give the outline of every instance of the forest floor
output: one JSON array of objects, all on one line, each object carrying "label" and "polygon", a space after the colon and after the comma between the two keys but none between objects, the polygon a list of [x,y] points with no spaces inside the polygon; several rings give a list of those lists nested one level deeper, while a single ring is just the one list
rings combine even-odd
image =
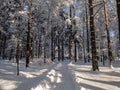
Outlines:
[{"label": "forest floor", "polygon": [[22,62],[20,62],[20,74],[18,77],[16,74],[16,64],[14,63],[12,63],[6,60],[6,61],[1,60],[0,63],[0,90],[120,90],[120,61],[114,61],[113,64],[113,68],[109,68],[107,64],[105,67],[103,67],[101,61],[99,64],[100,68],[99,66],[100,71],[92,71],[91,67],[92,68],[90,63],[83,64],[85,63],[83,61],[79,61],[76,63],[69,63],[68,61],[60,62],[48,63],[44,65],[42,64],[38,64],[34,62],[30,63],[30,67],[26,69],[25,66],[26,65]]}]

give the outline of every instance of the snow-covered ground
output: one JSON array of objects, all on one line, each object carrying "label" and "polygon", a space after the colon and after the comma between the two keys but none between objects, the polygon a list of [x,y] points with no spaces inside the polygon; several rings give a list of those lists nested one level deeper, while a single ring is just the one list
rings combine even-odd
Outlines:
[{"label": "snow-covered ground", "polygon": [[29,68],[26,69],[24,64],[22,61],[20,64],[20,74],[18,77],[16,74],[16,64],[8,61],[0,61],[0,90],[120,90],[120,61],[114,61],[113,64],[114,67],[112,68],[106,67],[102,67],[101,63],[100,66],[100,71],[95,71],[95,72],[91,70],[91,64],[87,63],[88,64],[84,64],[83,61],[80,61],[76,63],[78,64],[73,63],[71,64],[67,63],[69,62],[51,63],[44,65],[40,65],[36,63],[31,63]]}]

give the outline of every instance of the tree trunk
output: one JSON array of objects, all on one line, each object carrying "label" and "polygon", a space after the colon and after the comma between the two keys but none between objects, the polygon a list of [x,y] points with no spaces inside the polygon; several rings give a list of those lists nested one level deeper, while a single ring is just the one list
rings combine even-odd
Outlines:
[{"label": "tree trunk", "polygon": [[48,19],[47,17],[48,21],[47,19],[47,25],[45,35],[44,39],[45,37],[44,42],[44,63],[46,63],[46,56],[47,58],[46,53],[46,45],[47,41],[46,43],[48,32],[49,29],[50,31],[49,27],[50,29],[50,16],[51,10],[48,8],[49,9],[48,14]]},{"label": "tree trunk", "polygon": [[76,63],[77,61],[77,43],[75,39],[74,46],[74,57]]},{"label": "tree trunk", "polygon": [[39,59],[42,54],[42,48],[41,41],[42,43],[41,38],[40,36],[39,40],[38,51],[38,57]]},{"label": "tree trunk", "polygon": [[96,55],[96,42],[95,35],[94,22],[94,18],[93,13],[94,15],[93,8],[93,0],[89,0],[89,8],[90,22],[90,29],[91,37],[91,41],[92,55],[92,65],[93,71],[98,70],[99,70],[98,65],[98,61]]},{"label": "tree trunk", "polygon": [[62,61],[64,61],[64,38],[63,37],[61,42],[62,44]]},{"label": "tree trunk", "polygon": [[[53,52],[54,50],[53,58],[55,61],[55,54],[56,56],[55,52],[55,48],[56,46],[55,47],[56,41],[55,37],[54,39],[54,45]],[[54,31],[55,33],[55,30]]]},{"label": "tree trunk", "polygon": [[70,17],[71,23],[69,27],[70,32],[69,41],[69,57],[71,63],[72,61],[72,56],[73,58],[72,53],[72,5],[70,5]]},{"label": "tree trunk", "polygon": [[86,62],[86,50],[85,45],[85,41],[84,28],[84,24],[85,20],[83,16],[83,50],[84,54],[83,52],[84,56],[83,54],[84,60],[85,64]]},{"label": "tree trunk", "polygon": [[55,49],[54,44],[54,29],[52,29],[51,32],[51,60],[54,61],[54,47]]},{"label": "tree trunk", "polygon": [[86,0],[85,4],[86,2],[85,10],[86,8],[86,26],[87,38],[87,56],[88,62],[90,62],[90,58],[89,53],[90,55],[89,44],[90,46],[89,41],[89,33],[88,28],[89,30],[88,25],[88,15],[87,4],[87,0]]},{"label": "tree trunk", "polygon": [[2,34],[0,30],[0,58],[1,60],[2,52]]},{"label": "tree trunk", "polygon": [[118,18],[118,22],[119,34],[119,44],[120,42],[120,0],[116,0],[117,6],[117,12]]},{"label": "tree trunk", "polygon": [[19,64],[20,52],[20,39],[19,41],[21,29],[20,28],[20,15],[18,18],[19,23],[18,26],[18,37],[16,38],[18,38],[16,50],[16,57],[17,69],[17,75],[19,75]]},{"label": "tree trunk", "polygon": [[105,66],[105,57],[104,59],[105,55],[104,57],[104,51],[102,52],[103,62],[103,66]]},{"label": "tree trunk", "polygon": [[58,30],[58,60],[59,62],[61,58],[59,57],[61,57],[60,52],[60,34]]},{"label": "tree trunk", "polygon": [[46,63],[46,41],[44,41],[44,63]]},{"label": "tree trunk", "polygon": [[9,61],[11,61],[13,54],[13,49],[10,50]]},{"label": "tree trunk", "polygon": [[17,75],[19,75],[19,49],[20,45],[18,40],[16,51],[16,57],[17,69]]},{"label": "tree trunk", "polygon": [[7,37],[5,35],[3,40],[3,44],[2,57],[3,61],[6,57],[5,52],[6,47],[6,43]]},{"label": "tree trunk", "polygon": [[119,42],[118,53],[118,57],[120,57],[120,0],[116,0],[116,2],[117,6],[116,4],[117,9],[118,21],[118,26],[119,38]]},{"label": "tree trunk", "polygon": [[108,16],[106,7],[105,0],[103,0],[104,4],[104,12],[106,25],[107,38],[108,46],[108,55],[110,63],[109,61],[109,64],[111,68],[113,56],[111,48],[110,36],[108,26]]},{"label": "tree trunk", "polygon": [[[31,37],[30,39],[31,27],[31,23],[29,18],[28,23],[28,28],[27,35],[27,39],[26,52],[26,68],[29,67],[30,57],[30,45]],[[28,16],[30,17],[29,14]]]}]

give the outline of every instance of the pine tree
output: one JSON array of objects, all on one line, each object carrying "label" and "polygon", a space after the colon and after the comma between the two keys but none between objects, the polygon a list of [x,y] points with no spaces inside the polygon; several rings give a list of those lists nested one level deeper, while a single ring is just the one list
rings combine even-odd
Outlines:
[{"label": "pine tree", "polygon": [[30,60],[31,52],[31,40],[32,36],[31,38],[32,35],[31,35],[32,21],[32,11],[31,10],[32,6],[32,2],[30,2],[30,5],[28,7],[28,13],[27,11],[28,19],[28,25],[27,30],[28,28],[27,32],[27,36],[26,49],[26,68],[29,67]]},{"label": "pine tree", "polygon": [[72,5],[70,5],[70,20],[71,22],[69,26],[70,33],[69,40],[69,57],[71,63],[72,61],[72,56],[73,58],[72,51]]},{"label": "pine tree", "polygon": [[120,0],[116,0],[117,5],[117,9],[118,21],[119,33],[119,44],[120,42]]},{"label": "pine tree", "polygon": [[93,13],[94,15],[93,8],[93,0],[89,0],[89,9],[90,21],[89,19],[90,23],[90,28],[91,38],[91,42],[92,56],[92,65],[93,71],[98,70],[99,70],[98,65],[98,63],[96,55],[96,42],[95,35],[94,22],[94,17]]},{"label": "pine tree", "polygon": [[104,4],[104,12],[106,25],[107,38],[108,48],[108,55],[110,63],[109,64],[111,68],[113,57],[113,56],[111,48],[110,35],[108,25],[108,16],[106,6],[105,0],[103,0]]},{"label": "pine tree", "polygon": [[87,58],[89,63],[90,61],[90,55],[89,57],[90,51],[90,47],[89,44],[90,46],[89,42],[90,44],[89,39],[90,41],[89,36],[89,32],[88,28],[89,30],[88,21],[88,10],[87,5],[88,1],[86,0],[85,1],[85,6],[86,18],[86,26],[87,38]]}]

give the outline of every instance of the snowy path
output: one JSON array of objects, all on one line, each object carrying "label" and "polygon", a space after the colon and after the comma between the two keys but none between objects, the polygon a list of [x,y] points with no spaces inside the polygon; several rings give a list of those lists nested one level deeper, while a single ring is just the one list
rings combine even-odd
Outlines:
[{"label": "snowy path", "polygon": [[54,63],[54,64],[52,63],[48,65],[42,65],[42,66],[35,64],[31,65],[30,68],[26,69],[21,63],[20,72],[20,76],[16,76],[16,66],[15,64],[7,63],[1,63],[2,65],[0,67],[0,90],[76,90],[76,86],[74,82],[73,78],[69,69],[68,68],[68,63],[64,62],[66,63]]},{"label": "snowy path", "polygon": [[58,64],[57,68],[56,66],[55,68],[56,72],[61,74],[62,78],[61,79],[62,82],[58,85],[56,89],[53,90],[76,90],[76,86],[72,76],[70,72],[69,73],[68,65],[66,64]]},{"label": "snowy path", "polygon": [[85,64],[82,62],[80,62],[76,64],[69,64],[68,62],[56,63],[52,63],[44,65],[39,65],[36,63],[32,63],[28,69],[25,68],[23,63],[21,63],[20,68],[20,76],[16,76],[16,66],[14,63],[4,62],[0,62],[0,90],[120,90],[120,61],[118,62],[116,62],[115,65],[116,67],[112,69],[108,67],[100,67],[100,70],[102,71],[97,72],[93,72],[91,69],[91,65],[89,64]]},{"label": "snowy path", "polygon": [[44,80],[45,81],[41,83],[39,87],[38,85],[35,89],[34,87],[33,90],[76,90],[75,84],[73,80],[73,77],[71,77],[71,74],[68,69],[68,65],[66,64],[62,64],[60,63],[55,66],[53,66],[53,68],[49,71]]}]

